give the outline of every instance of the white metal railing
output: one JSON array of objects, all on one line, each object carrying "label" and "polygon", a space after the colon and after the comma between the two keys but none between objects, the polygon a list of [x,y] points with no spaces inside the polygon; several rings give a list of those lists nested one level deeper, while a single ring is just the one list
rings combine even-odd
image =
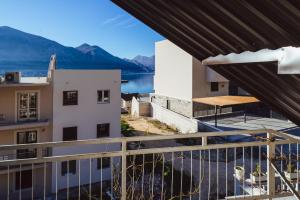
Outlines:
[{"label": "white metal railing", "polygon": [[[248,131],[208,132],[182,135],[162,136],[145,136],[122,138],[107,138],[75,141],[12,145],[0,145],[0,153],[25,149],[37,149],[36,158],[0,160],[0,199],[44,199],[48,198],[57,199],[188,199],[262,199],[275,197],[292,196],[297,197],[298,193],[299,173],[298,140],[285,134],[271,130],[256,130]],[[284,173],[288,163],[292,163],[296,166],[297,172],[296,178],[289,178]],[[251,140],[237,143],[231,143],[221,138],[243,135]],[[68,162],[66,173],[62,176],[62,162],[77,160],[75,168]],[[43,152],[50,148],[54,155],[44,156]],[[109,167],[105,168],[104,165],[106,158],[110,158]],[[83,150],[90,149],[82,153],[73,153],[76,149]],[[71,150],[58,153],[57,149]],[[251,172],[255,177],[249,177]],[[104,147],[99,151],[100,146]]]}]

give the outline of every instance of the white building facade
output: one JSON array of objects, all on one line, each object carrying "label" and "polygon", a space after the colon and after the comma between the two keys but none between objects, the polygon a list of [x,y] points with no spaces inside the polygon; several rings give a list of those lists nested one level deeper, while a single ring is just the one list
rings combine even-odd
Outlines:
[{"label": "white building facade", "polygon": [[[53,141],[63,141],[78,140],[93,139],[105,137],[120,137],[120,75],[120,70],[55,70],[53,76]],[[69,176],[69,186],[72,187],[78,185],[78,161],[69,162],[69,169],[73,170],[68,172],[62,168],[67,166],[67,163],[58,166],[59,176],[59,181],[58,189],[67,187],[67,176]],[[53,150],[53,155],[89,153],[105,151],[104,147],[99,145],[85,147],[56,149]],[[92,175],[93,173],[92,182],[98,182],[100,179],[100,159],[94,159],[91,163]],[[89,183],[89,176],[85,176],[89,169],[89,160],[81,161],[81,171],[86,173],[81,174],[81,184],[85,184]],[[109,178],[110,168],[105,165],[102,174],[102,179]],[[110,150],[118,150],[118,146],[110,146]],[[55,182],[51,183],[54,189]],[[111,163],[107,159],[106,162]],[[55,175],[53,174],[53,180]]]},{"label": "white building facade", "polygon": [[203,65],[195,58],[168,40],[163,40],[155,44],[155,65],[154,88],[154,93],[152,97],[152,101],[161,106],[178,113],[190,117],[195,117],[199,111],[207,110],[208,108],[202,105],[198,105],[192,102],[193,98],[228,95],[229,91],[229,81],[214,71]]},{"label": "white building facade", "polygon": [[[12,78],[7,76],[5,80],[0,83],[0,144],[3,145],[47,142],[70,141],[116,137],[120,137],[121,97],[120,89],[121,83],[121,70],[64,70],[56,69],[54,56],[50,63],[48,77],[22,77],[17,73],[12,73]],[[54,164],[37,165],[33,168],[25,165],[14,170],[0,169],[0,199],[4,199],[9,189],[11,199],[19,198],[20,193],[24,199],[31,196],[31,188],[35,188],[34,197],[42,196],[45,190],[47,194],[66,188],[71,188],[79,185],[79,176],[81,180],[80,185],[84,185],[90,182],[89,175],[91,168],[92,183],[109,180],[110,178],[111,165],[114,161],[108,158],[81,160],[80,167],[81,174],[79,175],[79,161],[72,160]],[[43,152],[43,156],[51,155],[55,156],[80,154],[119,150],[121,146],[115,145],[92,145],[86,146],[55,148]],[[20,158],[24,159],[37,157],[37,149],[25,149],[21,151],[9,151],[1,152],[0,160]],[[10,180],[9,185],[6,180]]]}]

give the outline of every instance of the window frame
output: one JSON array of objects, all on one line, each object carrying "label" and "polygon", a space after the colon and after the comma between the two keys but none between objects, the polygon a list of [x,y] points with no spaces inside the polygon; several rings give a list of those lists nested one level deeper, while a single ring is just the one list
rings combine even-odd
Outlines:
[{"label": "window frame", "polygon": [[[68,174],[73,174],[74,176],[77,172],[77,164],[76,160],[70,160],[68,161],[62,161],[61,164],[61,176],[64,176]],[[70,167],[73,163],[75,165],[71,167]],[[68,164],[69,166],[69,172],[68,169]]]},{"label": "window frame", "polygon": [[[78,138],[78,127],[76,126],[73,126],[69,127],[63,127],[62,134],[62,141],[76,141]],[[75,129],[76,131],[75,139],[73,139],[69,137],[66,138],[65,135],[65,131],[68,129]]]},{"label": "window frame", "polygon": [[219,82],[211,82],[210,85],[210,91],[213,92],[218,92],[219,90]]},{"label": "window frame", "polygon": [[[110,102],[110,95],[111,93],[109,89],[105,89],[103,90],[97,90],[97,103],[100,104],[109,104]],[[108,98],[106,101],[104,96],[105,92],[108,92],[108,97],[106,98]],[[102,96],[102,100],[100,102],[99,100],[99,96],[100,92]]]},{"label": "window frame", "polygon": [[[109,157],[105,157],[101,158],[97,158],[97,169],[100,170],[107,169],[111,167],[111,158]],[[106,160],[106,162],[102,162],[104,161],[102,160]],[[103,165],[103,163],[104,163],[107,165]]]},{"label": "window frame", "polygon": [[[63,101],[62,105],[65,106],[71,106],[78,105],[78,90],[65,90],[67,91],[63,91]],[[75,93],[76,93],[76,100],[69,100],[67,97],[68,94],[66,94],[70,92]]]},{"label": "window frame", "polygon": [[[29,129],[25,130],[21,130],[15,131],[15,143],[18,144],[33,144],[38,142],[38,138],[39,132],[37,129]],[[18,159],[35,158],[37,155],[37,150],[36,148],[32,148],[30,149],[20,149],[16,150],[16,156]],[[31,141],[28,140],[29,136],[29,133],[34,133],[35,135],[35,140]],[[24,136],[25,142],[23,142],[19,141],[20,134],[24,134]],[[23,155],[24,154],[26,155]]]},{"label": "window frame", "polygon": [[[100,123],[102,124],[97,124],[96,130],[97,132],[96,131],[96,136],[97,138],[101,138],[110,137],[110,123]],[[101,125],[108,126],[108,134],[107,132],[104,136],[102,133],[102,136],[100,132],[99,134],[100,129],[99,131],[100,127],[98,126],[103,126]],[[107,128],[106,126],[105,128]]]},{"label": "window frame", "polygon": [[[15,92],[15,121],[32,121],[39,120],[40,118],[40,90],[24,90],[22,91],[19,90]],[[27,104],[27,108],[21,109],[20,108],[20,95],[23,95],[21,94],[26,94],[28,95],[27,100],[28,100]],[[30,110],[35,110],[36,114],[36,116],[34,117],[29,117],[29,116],[25,118],[20,118],[20,110],[22,110],[26,111],[26,113],[30,112]],[[29,95],[34,93],[36,96],[36,107],[34,108],[30,108],[30,100]]]}]

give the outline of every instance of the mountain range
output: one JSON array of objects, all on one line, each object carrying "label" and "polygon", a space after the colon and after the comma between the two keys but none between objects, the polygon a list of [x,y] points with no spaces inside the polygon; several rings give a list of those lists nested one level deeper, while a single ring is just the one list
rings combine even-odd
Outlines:
[{"label": "mountain range", "polygon": [[111,54],[99,47],[94,45],[83,44],[75,48],[71,47],[67,47],[56,42],[43,37],[23,32],[7,26],[0,26],[0,67],[18,66],[23,67],[21,66],[43,67],[47,68],[51,54],[56,54],[58,68],[79,69],[83,68],[86,69],[121,69],[123,73],[137,73],[154,72],[154,65],[150,61],[152,57],[138,56],[131,60],[127,59],[122,59]]}]

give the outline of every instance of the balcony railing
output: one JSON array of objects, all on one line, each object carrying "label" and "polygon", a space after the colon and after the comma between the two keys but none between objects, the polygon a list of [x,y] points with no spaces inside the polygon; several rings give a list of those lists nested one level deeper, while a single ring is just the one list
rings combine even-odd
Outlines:
[{"label": "balcony railing", "polygon": [[[248,199],[259,199],[289,197],[299,198],[299,158],[298,139],[283,133],[269,130],[209,132],[182,135],[162,136],[146,136],[122,138],[107,138],[88,140],[0,146],[0,152],[16,151],[20,149],[38,149],[36,158],[19,159],[15,158],[0,161],[1,172],[0,176],[0,199],[121,199]],[[244,142],[231,143],[229,137],[244,137]],[[45,157],[42,152],[49,147],[54,155]],[[67,169],[61,169],[66,165]]]}]

